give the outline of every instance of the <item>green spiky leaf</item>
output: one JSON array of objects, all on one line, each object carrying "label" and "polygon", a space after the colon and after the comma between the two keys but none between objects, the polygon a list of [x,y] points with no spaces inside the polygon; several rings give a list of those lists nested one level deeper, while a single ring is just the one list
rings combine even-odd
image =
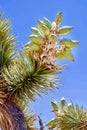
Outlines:
[{"label": "green spiky leaf", "polygon": [[56,21],[56,25],[60,25],[60,24],[62,21],[62,12],[61,12],[56,16],[55,23]]},{"label": "green spiky leaf", "polygon": [[57,126],[58,122],[56,118],[54,119],[52,119],[52,120],[48,122],[47,126],[50,128],[55,128]]},{"label": "green spiky leaf", "polygon": [[65,26],[60,28],[59,27],[59,31],[58,34],[63,35],[70,33],[73,28],[74,27],[69,26]]},{"label": "green spiky leaf", "polygon": [[46,27],[47,26],[50,30],[51,28],[51,22],[46,18],[44,18],[43,21]]},{"label": "green spiky leaf", "polygon": [[33,43],[39,44],[43,44],[44,42],[43,38],[40,36],[34,35],[30,35],[29,38]]},{"label": "green spiky leaf", "polygon": [[61,60],[67,59],[71,61],[74,61],[74,57],[71,50],[72,49],[66,48],[64,52],[63,53],[59,52],[56,53],[56,57]]},{"label": "green spiky leaf", "polygon": [[38,28],[41,33],[45,35],[48,35],[50,33],[48,27],[44,25],[44,23],[42,21],[38,20]]},{"label": "green spiky leaf", "polygon": [[55,110],[58,110],[58,103],[56,101],[52,101],[51,104],[55,112]]},{"label": "green spiky leaf", "polygon": [[57,52],[56,54],[56,58],[61,59],[59,60],[64,60],[65,59],[65,55],[63,53]]},{"label": "green spiky leaf", "polygon": [[61,110],[64,110],[66,103],[65,97],[64,99],[63,97],[60,101]]},{"label": "green spiky leaf", "polygon": [[63,44],[68,48],[73,48],[77,46],[79,42],[75,40],[65,39],[67,38],[60,40],[60,43]]},{"label": "green spiky leaf", "polygon": [[15,52],[14,54],[15,46],[15,42],[14,37],[11,33],[10,22],[9,20],[4,18],[4,14],[3,16],[0,12],[0,57],[1,61],[0,59],[0,65],[1,63],[3,67],[1,68],[3,69],[4,66],[8,66],[14,58]]},{"label": "green spiky leaf", "polygon": [[73,61],[74,61],[74,57],[71,51],[71,49],[66,48],[66,50],[65,57],[70,60]]},{"label": "green spiky leaf", "polygon": [[30,29],[32,30],[32,34],[41,36],[41,33],[40,32],[37,28],[33,27]]},{"label": "green spiky leaf", "polygon": [[55,44],[57,40],[56,35],[55,34],[51,34],[50,39],[51,43],[54,43]]},{"label": "green spiky leaf", "polygon": [[69,109],[73,107],[73,104],[72,103],[68,103],[67,107],[69,108]]},{"label": "green spiky leaf", "polygon": [[30,42],[26,44],[24,48],[26,50],[34,51],[38,51],[39,50],[39,46],[31,42]]}]

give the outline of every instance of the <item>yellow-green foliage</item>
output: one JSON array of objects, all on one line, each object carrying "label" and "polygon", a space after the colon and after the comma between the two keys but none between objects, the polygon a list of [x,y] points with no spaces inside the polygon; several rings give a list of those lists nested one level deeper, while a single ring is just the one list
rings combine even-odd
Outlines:
[{"label": "yellow-green foliage", "polygon": [[[67,103],[65,99],[63,97],[60,101],[60,103],[58,106],[57,102],[53,101],[52,102],[53,111],[55,114],[55,118],[54,118],[50,121],[49,122],[47,125],[49,128],[63,130],[86,130],[87,128],[87,110],[83,109],[83,107],[80,107],[77,105],[74,106],[72,103]],[[59,109],[55,109],[54,105],[55,106],[57,106],[55,107]]]}]

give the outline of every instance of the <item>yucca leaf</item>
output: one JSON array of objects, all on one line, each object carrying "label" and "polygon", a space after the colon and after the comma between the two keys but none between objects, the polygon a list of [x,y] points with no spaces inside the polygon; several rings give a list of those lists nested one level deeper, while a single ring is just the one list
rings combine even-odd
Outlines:
[{"label": "yucca leaf", "polygon": [[54,111],[58,110],[58,103],[55,101],[51,101],[51,104],[54,110]]},{"label": "yucca leaf", "polygon": [[55,128],[57,126],[58,122],[56,118],[53,119],[47,123],[47,126],[50,128]]},{"label": "yucca leaf", "polygon": [[28,43],[24,46],[24,50],[37,51],[39,50],[39,46],[33,43],[34,42],[30,42]]},{"label": "yucca leaf", "polygon": [[73,61],[74,61],[74,57],[71,51],[72,50],[67,48],[66,50],[65,57],[70,60]]},{"label": "yucca leaf", "polygon": [[73,108],[73,104],[72,103],[68,103],[67,106],[69,108]]},{"label": "yucca leaf", "polygon": [[43,38],[40,36],[34,35],[30,35],[29,38],[33,43],[39,44],[43,44],[44,42]]},{"label": "yucca leaf", "polygon": [[49,28],[50,31],[51,27],[51,22],[46,18],[44,18],[43,21],[45,25],[45,26]]},{"label": "yucca leaf", "polygon": [[9,20],[4,18],[4,16],[2,17],[1,13],[0,15],[0,49],[2,52],[2,54],[0,54],[1,55],[3,55],[1,57],[3,61],[1,62],[3,63],[1,63],[3,67],[2,66],[2,70],[4,66],[8,66],[14,57],[14,53],[13,55],[14,52],[14,48],[15,50],[14,46],[15,46],[14,40],[15,42],[14,37],[15,36],[11,35],[10,31],[11,33],[10,29],[11,31]]},{"label": "yucca leaf", "polygon": [[48,27],[44,25],[44,23],[42,21],[38,20],[38,28],[41,33],[45,35],[48,35],[50,33]]},{"label": "yucca leaf", "polygon": [[53,23],[52,21],[51,27],[52,25],[51,29],[54,33],[55,32],[57,27],[56,26],[55,20]]},{"label": "yucca leaf", "polygon": [[60,40],[60,43],[63,44],[68,48],[73,48],[77,46],[79,42],[75,40],[65,39],[67,38]]},{"label": "yucca leaf", "polygon": [[74,57],[70,48],[66,48],[64,52],[58,51],[56,54],[56,58],[60,59],[61,60],[67,59],[71,61],[74,61]]},{"label": "yucca leaf", "polygon": [[68,26],[64,26],[60,28],[59,27],[59,31],[58,34],[63,35],[70,33],[73,28],[74,27]]},{"label": "yucca leaf", "polygon": [[62,52],[57,52],[56,54],[56,58],[61,59],[59,60],[64,60],[65,58],[65,54],[61,53]]},{"label": "yucca leaf", "polygon": [[30,29],[32,30],[32,34],[41,36],[41,33],[40,32],[37,28],[33,27]]},{"label": "yucca leaf", "polygon": [[66,103],[66,102],[65,98],[63,98],[60,100],[60,104],[61,110],[64,110]]},{"label": "yucca leaf", "polygon": [[57,13],[56,20],[55,18],[56,25],[60,25],[60,24],[62,21],[62,13],[61,11],[58,15]]},{"label": "yucca leaf", "polygon": [[54,43],[55,44],[57,40],[56,35],[55,34],[51,34],[50,39],[51,43]]}]

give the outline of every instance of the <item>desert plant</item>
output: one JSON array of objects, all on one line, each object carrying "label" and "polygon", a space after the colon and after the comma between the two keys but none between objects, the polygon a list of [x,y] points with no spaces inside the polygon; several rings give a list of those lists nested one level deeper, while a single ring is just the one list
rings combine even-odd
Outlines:
[{"label": "desert plant", "polygon": [[86,130],[87,128],[87,110],[86,110],[82,107],[77,106],[79,105],[75,105],[72,103],[67,103],[65,99],[66,98],[62,98],[60,101],[60,102],[59,106],[56,101],[52,101],[51,103],[53,108],[53,112],[55,113],[56,117],[50,121],[49,122],[47,125],[49,128],[59,130]]},{"label": "desert plant", "polygon": [[29,36],[30,42],[29,42],[25,44],[23,49],[21,52],[17,52],[15,45],[16,46],[14,35],[11,34],[11,28],[9,22],[9,20],[4,17],[2,13],[0,16],[0,126],[2,130],[24,130],[37,129],[33,127],[33,121],[35,120],[35,116],[31,115],[28,108],[27,112],[26,109],[29,105],[30,101],[35,101],[35,97],[37,96],[41,96],[41,93],[47,94],[48,90],[51,90],[59,86],[59,80],[56,76],[56,74],[60,73],[63,67],[63,65],[57,65],[56,63],[56,59],[64,59],[66,58],[74,62],[74,58],[72,54],[72,49],[77,46],[78,42],[73,40],[67,39],[62,38],[61,36],[69,33],[72,29],[72,27],[68,26],[60,27],[60,25],[62,21],[62,13],[60,12],[56,17],[55,21],[51,23],[48,19],[44,18],[42,21],[38,19],[37,28],[32,28],[32,35]]}]

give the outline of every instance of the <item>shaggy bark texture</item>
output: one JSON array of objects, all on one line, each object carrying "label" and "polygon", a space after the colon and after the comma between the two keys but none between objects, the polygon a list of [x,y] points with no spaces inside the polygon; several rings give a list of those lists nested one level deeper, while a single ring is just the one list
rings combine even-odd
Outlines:
[{"label": "shaggy bark texture", "polygon": [[0,75],[0,124],[1,130],[26,130],[26,124],[24,119],[24,115],[16,105],[16,104],[11,101],[10,101],[8,97],[9,97],[7,93],[7,90],[5,88],[5,82],[3,82],[3,80]]},{"label": "shaggy bark texture", "polygon": [[24,118],[24,116],[17,106],[13,103],[7,100],[6,99],[3,105],[0,105],[0,121],[1,129],[4,130],[26,130],[26,126]]}]

